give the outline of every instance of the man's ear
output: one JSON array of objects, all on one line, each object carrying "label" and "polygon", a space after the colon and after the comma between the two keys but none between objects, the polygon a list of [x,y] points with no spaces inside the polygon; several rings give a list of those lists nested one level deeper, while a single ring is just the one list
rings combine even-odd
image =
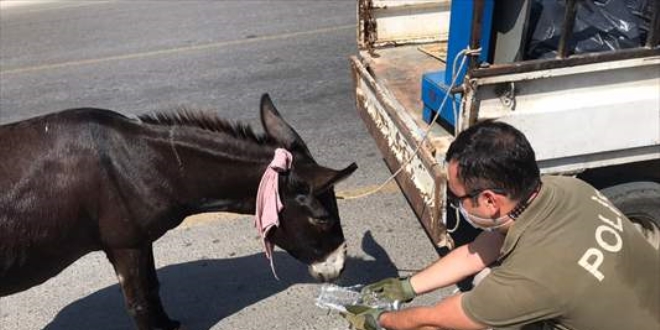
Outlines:
[{"label": "man's ear", "polygon": [[491,210],[495,211],[500,209],[503,206],[502,203],[503,202],[500,196],[489,190],[486,190],[482,192],[481,196],[483,196],[480,202],[485,202],[487,207]]},{"label": "man's ear", "polygon": [[290,151],[294,151],[296,150],[302,152],[311,158],[311,154],[305,143],[295,130],[283,119],[275,107],[269,95],[267,93],[262,95],[260,105],[261,122],[266,133],[273,138],[283,147]]}]

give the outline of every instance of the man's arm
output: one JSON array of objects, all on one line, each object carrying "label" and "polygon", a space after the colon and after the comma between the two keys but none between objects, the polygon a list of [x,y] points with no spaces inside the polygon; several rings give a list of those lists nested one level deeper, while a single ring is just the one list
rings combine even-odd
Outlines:
[{"label": "man's arm", "polygon": [[461,305],[462,294],[457,294],[441,301],[433,306],[415,307],[393,312],[386,312],[381,315],[378,320],[381,327],[392,330],[432,330],[441,329],[464,330],[478,330],[487,328],[487,326],[479,323],[469,318],[465,313]]},{"label": "man's arm", "polygon": [[420,272],[414,275],[411,279],[412,286],[417,294],[423,294],[434,290],[440,288],[455,284],[461,280],[480,271],[493,262],[497,260],[501,247],[504,241],[504,236],[498,232],[481,232],[473,242],[459,247],[455,249],[448,254]]}]

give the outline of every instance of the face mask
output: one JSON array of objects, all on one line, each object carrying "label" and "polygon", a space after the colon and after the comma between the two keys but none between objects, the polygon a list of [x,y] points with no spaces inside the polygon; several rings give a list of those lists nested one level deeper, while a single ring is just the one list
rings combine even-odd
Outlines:
[{"label": "face mask", "polygon": [[476,229],[480,229],[486,231],[493,231],[496,229],[508,224],[509,222],[513,221],[508,214],[496,219],[484,218],[475,215],[469,214],[460,204],[458,209],[461,214],[466,221]]}]

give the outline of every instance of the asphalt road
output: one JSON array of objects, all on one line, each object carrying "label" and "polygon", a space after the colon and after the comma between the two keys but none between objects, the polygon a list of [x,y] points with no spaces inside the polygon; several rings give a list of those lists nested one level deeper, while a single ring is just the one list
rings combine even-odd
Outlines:
[{"label": "asphalt road", "polygon": [[[92,1],[42,1],[27,5],[6,1],[0,1],[0,124],[68,108],[89,106],[113,109],[131,115],[183,106],[211,110],[233,120],[251,123],[259,132],[258,107],[260,94],[269,92],[277,107],[306,141],[319,163],[338,168],[356,161],[360,168],[352,177],[335,188],[341,194],[353,194],[377,186],[390,175],[355,110],[348,56],[355,53],[355,1],[225,1],[205,2],[183,1],[138,2]],[[187,329],[347,329],[347,323],[337,315],[318,308],[314,303],[321,287],[307,273],[305,267],[279,249],[274,255],[280,281],[274,280],[249,215],[209,214],[192,218],[156,242],[155,251],[163,301],[170,316],[183,322]],[[0,299],[0,330],[132,329],[112,268],[101,252],[88,254],[50,281],[21,293]],[[395,184],[365,199],[338,201],[350,257],[341,285],[366,283],[390,276],[406,275],[437,258],[433,248]],[[418,299],[414,303],[428,303],[437,300],[446,290]]]}]

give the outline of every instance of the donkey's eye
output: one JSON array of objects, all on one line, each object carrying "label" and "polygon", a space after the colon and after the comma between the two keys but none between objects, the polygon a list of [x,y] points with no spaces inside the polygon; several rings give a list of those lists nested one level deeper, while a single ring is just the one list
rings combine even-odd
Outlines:
[{"label": "donkey's eye", "polygon": [[295,201],[300,204],[303,205],[308,205],[310,204],[310,200],[309,196],[300,194],[295,196]]},{"label": "donkey's eye", "polygon": [[325,222],[329,222],[323,219],[329,219],[330,215],[322,204],[315,198],[309,195],[304,195],[300,194],[295,196],[295,201],[305,210],[307,214],[310,219],[315,219],[312,221]]},{"label": "donkey's eye", "polygon": [[327,227],[331,225],[332,224],[332,220],[327,218],[309,218],[309,221],[314,225],[322,227]]}]

